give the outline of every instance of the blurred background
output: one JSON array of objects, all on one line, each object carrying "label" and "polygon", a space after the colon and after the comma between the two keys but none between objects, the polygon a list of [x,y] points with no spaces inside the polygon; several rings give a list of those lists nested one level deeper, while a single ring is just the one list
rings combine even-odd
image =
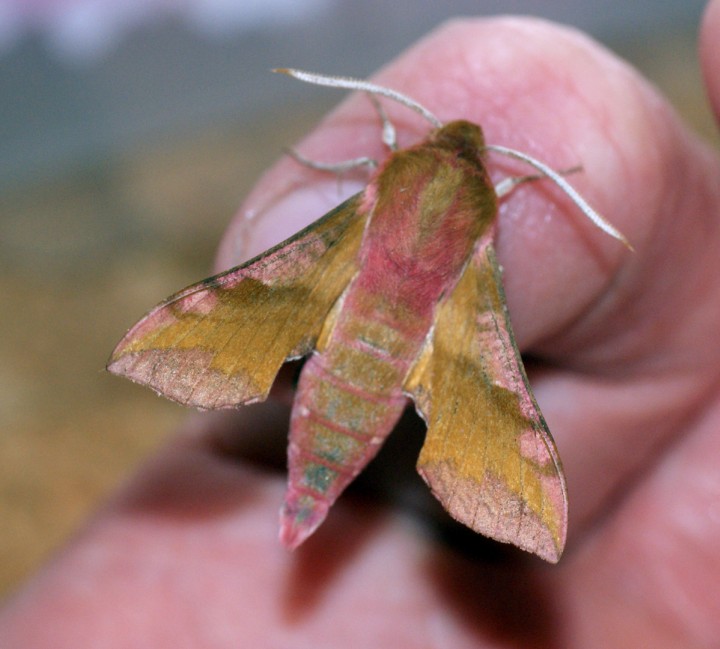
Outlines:
[{"label": "blurred background", "polygon": [[18,585],[79,526],[88,513],[166,437],[185,414],[183,409],[102,371],[107,356],[128,325],[164,296],[208,274],[221,232],[258,175],[342,96],[279,79],[267,71],[278,64],[364,77],[442,21],[452,16],[503,13],[535,14],[580,27],[635,64],[665,92],[698,133],[718,142],[702,89],[695,48],[696,32],[704,0],[605,0],[600,11],[595,0],[451,0],[440,3],[421,0],[364,0],[99,0],[0,0],[0,430],[0,597]]}]

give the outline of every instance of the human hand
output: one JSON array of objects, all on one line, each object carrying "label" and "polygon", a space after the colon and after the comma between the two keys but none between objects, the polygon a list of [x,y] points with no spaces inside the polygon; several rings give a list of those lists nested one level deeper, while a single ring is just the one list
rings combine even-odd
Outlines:
[{"label": "human hand", "polygon": [[[576,33],[524,18],[458,21],[434,33],[383,71],[376,81],[410,95],[445,120],[460,116],[483,125],[488,141],[524,150],[560,169],[581,162],[584,169],[571,183],[636,245],[635,255],[587,224],[569,201],[543,182],[521,188],[502,203],[497,248],[517,342],[536,359],[529,369],[535,392],[562,456],[570,493],[570,530],[566,554],[557,567],[459,530],[423,505],[399,468],[411,462],[386,451],[374,471],[396,481],[368,495],[359,489],[341,498],[318,533],[292,555],[277,542],[277,512],[284,490],[283,457],[286,411],[275,402],[196,418],[0,613],[0,647],[305,647],[432,646],[705,647],[720,638],[720,602],[716,593],[720,570],[720,457],[717,332],[720,326],[719,160],[681,126],[672,112],[634,72]],[[238,217],[221,248],[219,266],[228,267],[292,233],[339,202],[336,180],[283,161],[262,179],[242,210],[261,214],[252,224]],[[383,155],[376,116],[363,97],[351,98],[299,147],[318,161]],[[720,108],[720,1],[709,9],[702,37],[710,99]],[[427,127],[405,110],[390,109],[402,144],[420,139]],[[405,422],[389,443],[397,450],[416,442],[422,425]]]}]

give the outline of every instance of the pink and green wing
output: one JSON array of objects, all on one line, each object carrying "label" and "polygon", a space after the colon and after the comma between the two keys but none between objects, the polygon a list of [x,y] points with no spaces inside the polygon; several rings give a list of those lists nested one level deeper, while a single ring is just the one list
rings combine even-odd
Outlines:
[{"label": "pink and green wing", "polygon": [[357,270],[356,258],[365,225],[365,218],[357,212],[361,195],[356,195],[294,236],[249,262],[186,288],[153,309],[129,331],[113,352],[108,364],[108,370],[150,387],[159,393],[182,404],[207,409],[233,407],[265,399],[280,367],[286,360],[303,356],[313,349],[325,319],[333,304]]},{"label": "pink and green wing", "polygon": [[500,273],[489,237],[478,249],[450,296],[438,305],[433,335],[405,383],[428,427],[426,439],[418,461],[418,470],[447,511],[456,519],[476,531],[499,541],[513,544],[552,562],[558,561],[564,547],[567,525],[567,495],[565,481],[556,447],[532,394],[512,332],[506,309]]}]

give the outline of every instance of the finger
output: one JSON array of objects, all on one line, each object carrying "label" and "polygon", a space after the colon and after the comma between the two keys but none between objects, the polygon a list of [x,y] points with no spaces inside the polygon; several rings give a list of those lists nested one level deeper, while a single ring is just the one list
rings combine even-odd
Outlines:
[{"label": "finger", "polygon": [[692,418],[692,427],[671,450],[655,460],[653,468],[642,480],[626,483],[621,505],[585,535],[584,541],[564,556],[558,570],[549,575],[558,608],[565,611],[563,632],[569,646],[588,647],[712,647],[720,635],[720,601],[717,596],[717,585],[720,578],[720,518],[718,505],[720,497],[720,400],[716,396],[714,406]]},{"label": "finger", "polygon": [[[493,593],[483,569],[433,547],[407,521],[386,516],[384,510],[349,497],[338,504],[331,517],[304,549],[291,555],[277,541],[277,512],[284,487],[279,477],[198,444],[191,429],[186,438],[163,450],[43,573],[0,611],[0,646],[45,649],[148,647],[166,649],[188,646],[209,647],[246,647],[321,646],[356,648],[391,645],[409,649],[428,646],[428,638],[457,647],[476,647],[498,624],[491,618],[506,598]],[[246,419],[236,432],[254,436],[252,418]],[[474,591],[473,603],[459,607],[471,583]],[[535,620],[523,617],[523,627],[535,629]]]},{"label": "finger", "polygon": [[615,95],[615,108],[608,118],[607,140],[619,151],[626,174],[621,183],[607,183],[613,208],[604,208],[605,214],[623,215],[625,202],[645,226],[644,239],[636,241],[638,250],[619,267],[609,287],[568,327],[537,345],[537,354],[553,363],[536,378],[536,395],[558,442],[566,470],[572,502],[571,528],[583,527],[621,503],[641,481],[650,475],[661,454],[675,449],[670,442],[690,433],[687,425],[711,406],[720,365],[719,348],[714,342],[720,322],[720,290],[713,279],[720,270],[720,228],[715,216],[720,208],[720,187],[716,180],[720,171],[717,156],[683,127],[671,109],[645,83],[626,72],[623,92]]},{"label": "finger", "polygon": [[[645,122],[640,115],[630,123],[623,117],[610,135],[624,142],[630,153],[607,146],[609,114],[645,108],[635,96],[638,79],[631,71],[585,38],[566,29],[559,32],[544,22],[513,19],[497,19],[453,24],[433,34],[388,67],[374,80],[403,92],[432,108],[444,121],[460,117],[482,124],[489,142],[524,150],[562,169],[582,162],[585,172],[572,179],[591,199],[611,183],[617,186],[629,156],[643,157],[631,129]],[[617,256],[625,251],[584,221],[573,205],[546,185],[537,183],[513,194],[503,207],[499,248],[517,256],[505,279],[509,288],[526,285],[533,272],[540,297],[548,297],[570,264],[581,264],[580,271],[597,265],[597,260],[588,259],[587,246],[577,240],[579,228]],[[294,160],[284,159],[259,182],[230,230],[220,254],[220,266],[239,262],[238,243],[250,229],[250,242],[244,256],[253,255],[334,207],[339,199],[337,178],[299,166]],[[378,119],[363,96],[352,96],[298,147],[305,156],[324,161],[343,160],[364,154],[380,160],[387,154],[381,142]],[[526,305],[525,298],[513,307],[525,325],[520,333],[527,342],[546,335],[550,316],[554,323],[577,313],[557,298],[550,309],[538,308],[542,303]],[[593,202],[634,240],[638,239],[643,225],[627,198],[603,205]],[[429,132],[426,122],[406,109],[390,104],[388,108],[405,146],[422,139]],[[563,250],[571,259],[548,266],[549,278],[537,277],[535,262],[541,259],[539,249],[528,259],[527,243]],[[606,283],[610,268],[595,268],[595,274],[588,277],[585,300],[596,297],[599,288],[592,281]],[[642,178],[648,164],[631,166],[627,186]],[[569,65],[574,65],[569,74],[576,82],[574,89],[556,81]],[[343,195],[363,186],[358,180],[343,189]],[[570,245],[566,239],[574,234],[576,240]]]},{"label": "finger", "polygon": [[712,0],[708,4],[706,9],[700,36],[700,56],[708,97],[717,119],[720,121],[720,42],[718,42],[718,34],[720,30],[720,1]]},{"label": "finger", "polygon": [[[583,545],[572,553],[553,576],[560,606],[572,612],[566,619],[565,631],[569,644],[586,646],[592,637],[603,646],[711,646],[720,634],[720,604],[715,594],[720,576],[720,546],[715,542],[720,534],[720,518],[717,514],[720,489],[720,453],[718,431],[720,424],[720,395],[716,385],[703,394],[702,402],[678,427],[682,435],[669,446],[669,451],[654,459],[653,469],[640,480],[627,484],[621,506],[588,534]],[[710,98],[716,114],[720,115],[720,2],[716,0],[708,5],[701,32],[701,58]],[[717,309],[717,295],[707,297]]]},{"label": "finger", "polygon": [[[711,341],[720,324],[713,297],[720,266],[720,238],[715,217],[718,205],[718,162],[679,122],[673,111],[636,72],[582,35],[535,20],[506,18],[448,24],[381,71],[375,81],[410,95],[446,121],[460,116],[482,124],[488,141],[523,150],[561,169],[581,162],[584,171],[571,179],[588,200],[633,242],[638,252],[634,255],[584,221],[573,204],[546,184],[534,183],[517,190],[500,208],[498,255],[503,266],[508,303],[519,343],[557,369],[538,378],[536,395],[557,440],[568,475],[576,525],[600,511],[620,484],[641,468],[673,434],[716,377],[720,351]],[[336,181],[283,160],[262,179],[243,211],[259,214],[249,240],[252,253],[322,214],[338,199]],[[365,155],[381,159],[384,153],[374,112],[361,96],[346,100],[299,148],[308,158],[339,160]],[[419,117],[400,107],[388,106],[403,145],[421,139],[428,129]],[[245,220],[239,217],[219,255],[222,265],[236,262],[237,246]],[[279,202],[261,211],[278,189],[283,194]]]}]

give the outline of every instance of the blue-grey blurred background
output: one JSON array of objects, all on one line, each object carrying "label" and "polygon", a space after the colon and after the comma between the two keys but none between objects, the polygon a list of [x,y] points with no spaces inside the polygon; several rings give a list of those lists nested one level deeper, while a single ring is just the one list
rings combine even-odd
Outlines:
[{"label": "blue-grey blurred background", "polygon": [[701,0],[542,0],[351,1],[347,0],[25,0],[0,0],[0,333],[0,594],[11,590],[76,527],[91,508],[172,430],[183,414],[182,409],[101,372],[105,358],[127,326],[160,298],[207,273],[220,233],[258,174],[340,97],[269,75],[269,68],[284,65],[364,77],[450,16],[507,13],[533,14],[580,27],[635,64],[658,85],[703,138],[716,138],[705,102],[695,52],[696,31],[704,4]]}]

